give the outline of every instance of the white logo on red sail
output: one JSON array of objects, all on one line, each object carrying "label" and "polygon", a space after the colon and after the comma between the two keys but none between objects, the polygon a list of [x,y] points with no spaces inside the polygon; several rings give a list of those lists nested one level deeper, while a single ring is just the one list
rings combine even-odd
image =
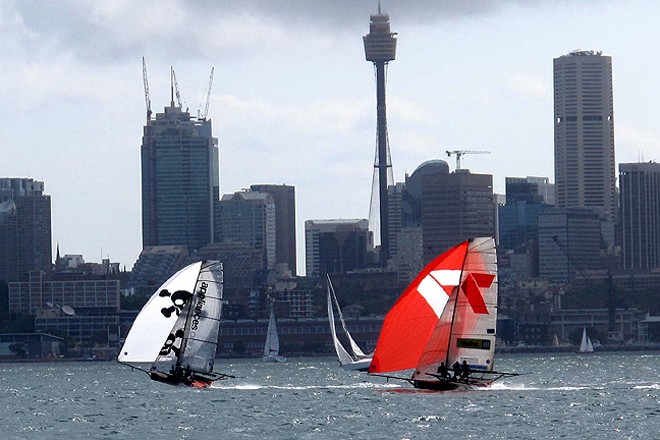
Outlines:
[{"label": "white logo on red sail", "polygon": [[[420,283],[417,290],[425,299],[428,304],[439,318],[443,311],[454,288],[460,284],[461,270],[436,270],[430,272]],[[495,277],[493,274],[479,273],[472,272],[467,274],[465,279],[461,286],[472,309],[475,314],[489,314],[481,292],[481,288],[487,288],[491,286]]]}]

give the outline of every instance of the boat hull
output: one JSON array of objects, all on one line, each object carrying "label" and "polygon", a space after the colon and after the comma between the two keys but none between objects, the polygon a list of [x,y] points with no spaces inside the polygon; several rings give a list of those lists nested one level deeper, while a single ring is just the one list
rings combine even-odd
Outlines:
[{"label": "boat hull", "polygon": [[492,383],[494,379],[470,379],[466,381],[464,380],[445,380],[441,379],[439,380],[411,380],[412,385],[416,388],[420,389],[438,391],[455,391],[453,390],[461,391],[481,389],[489,387]]},{"label": "boat hull", "polygon": [[276,355],[278,356],[265,356],[262,358],[263,362],[270,363],[281,362],[285,362],[286,360],[286,358],[282,356]]},{"label": "boat hull", "polygon": [[349,371],[368,371],[370,365],[372,360],[371,358],[361,360],[350,363],[343,364],[341,365],[342,369]]}]

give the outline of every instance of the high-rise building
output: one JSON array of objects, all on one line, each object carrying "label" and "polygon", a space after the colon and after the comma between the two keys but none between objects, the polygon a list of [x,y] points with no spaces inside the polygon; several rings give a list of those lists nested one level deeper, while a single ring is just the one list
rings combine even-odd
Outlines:
[{"label": "high-rise building", "polygon": [[660,267],[660,164],[654,163],[621,163],[619,167],[620,198],[621,214],[620,218],[623,265],[623,269],[648,269]]},{"label": "high-rise building", "polygon": [[599,227],[599,214],[592,209],[588,208],[544,208],[544,210],[539,216],[539,273],[542,278],[546,278],[559,283],[565,283],[571,280],[577,274],[587,270],[600,268],[600,249],[601,237]]},{"label": "high-rise building", "polygon": [[272,269],[276,262],[276,208],[274,198],[268,193],[262,193],[248,190],[244,190],[223,196],[219,203],[215,242],[220,243],[245,243],[253,249],[261,252],[263,257],[263,268]]},{"label": "high-rise building", "polygon": [[616,215],[614,134],[612,75],[612,58],[593,51],[575,51],[554,59],[554,120],[556,207],[586,207],[598,210],[605,220],[614,223]]},{"label": "high-rise building", "polygon": [[148,119],[143,134],[141,151],[142,169],[142,223],[143,247],[187,245],[191,252],[213,242],[214,209],[219,197],[219,163],[217,139],[212,136],[211,120],[193,117],[172,99],[170,106],[165,108],[163,113],[157,113],[154,119],[148,110]]},{"label": "high-rise building", "polygon": [[50,275],[52,268],[51,205],[50,196],[43,194],[45,183],[28,178],[0,178],[0,280],[8,281],[18,281],[20,277],[32,271],[39,271]]},{"label": "high-rise building", "polygon": [[373,249],[373,242],[368,220],[364,219],[333,219],[329,220],[305,220],[306,270],[308,277],[320,277],[327,273],[345,273],[353,270],[366,268],[369,264],[369,254]]},{"label": "high-rise building", "polygon": [[251,190],[257,192],[270,194],[275,203],[276,255],[275,260],[277,264],[286,263],[293,276],[296,274],[296,227],[295,223],[296,219],[295,202],[295,187],[288,185],[256,184],[258,185],[251,185]]},{"label": "high-rise building", "polygon": [[554,188],[547,177],[528,177],[524,178],[512,177],[505,177],[506,204],[498,207],[498,217],[499,239],[498,245],[502,248],[511,250],[520,248],[532,241],[538,242],[538,217],[544,206],[552,206],[554,201]]},{"label": "high-rise building", "polygon": [[378,13],[370,16],[370,33],[363,37],[366,60],[374,63],[377,87],[377,148],[372,189],[372,196],[370,211],[370,225],[377,236],[377,240],[381,247],[381,264],[385,264],[390,257],[389,245],[388,186],[394,184],[388,140],[386,110],[386,71],[389,62],[395,59],[396,53],[396,33],[391,32],[390,26],[389,15],[381,12],[379,3]]},{"label": "high-rise building", "polygon": [[423,257],[426,264],[446,250],[466,239],[482,236],[495,236],[495,224],[496,208],[493,195],[492,175],[470,173],[466,170],[462,170],[449,174],[430,174],[422,176],[422,202],[421,206],[423,239]]}]

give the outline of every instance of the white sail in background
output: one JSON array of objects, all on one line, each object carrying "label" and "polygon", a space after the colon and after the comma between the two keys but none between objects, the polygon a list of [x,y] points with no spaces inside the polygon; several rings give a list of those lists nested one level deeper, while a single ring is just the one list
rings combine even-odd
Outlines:
[{"label": "white sail in background", "polygon": [[[348,370],[367,370],[372,359],[372,354],[366,355],[354,340],[351,335],[347,327],[345,322],[331,282],[329,276],[327,276],[327,291],[328,315],[332,339],[341,367]],[[350,346],[350,351],[344,347],[338,337],[335,324],[334,307],[336,307],[341,326]]]},{"label": "white sail in background", "polygon": [[594,350],[592,342],[587,333],[587,330],[585,326],[583,330],[582,338],[579,350],[579,353],[589,353],[594,352]]},{"label": "white sail in background", "polygon": [[264,349],[263,360],[267,362],[282,362],[286,360],[285,358],[279,355],[280,344],[278,335],[274,310],[274,302],[272,302],[270,308],[270,315],[265,346]]}]

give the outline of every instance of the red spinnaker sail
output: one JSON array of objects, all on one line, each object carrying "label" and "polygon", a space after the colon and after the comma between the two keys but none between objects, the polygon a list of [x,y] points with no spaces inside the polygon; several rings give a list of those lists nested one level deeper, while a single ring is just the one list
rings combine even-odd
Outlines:
[{"label": "red spinnaker sail", "polygon": [[461,274],[470,241],[465,241],[442,254],[425,267],[403,293],[385,318],[369,371],[375,373],[405,370],[415,368],[427,344],[429,338],[433,332],[452,292],[461,282]]}]

